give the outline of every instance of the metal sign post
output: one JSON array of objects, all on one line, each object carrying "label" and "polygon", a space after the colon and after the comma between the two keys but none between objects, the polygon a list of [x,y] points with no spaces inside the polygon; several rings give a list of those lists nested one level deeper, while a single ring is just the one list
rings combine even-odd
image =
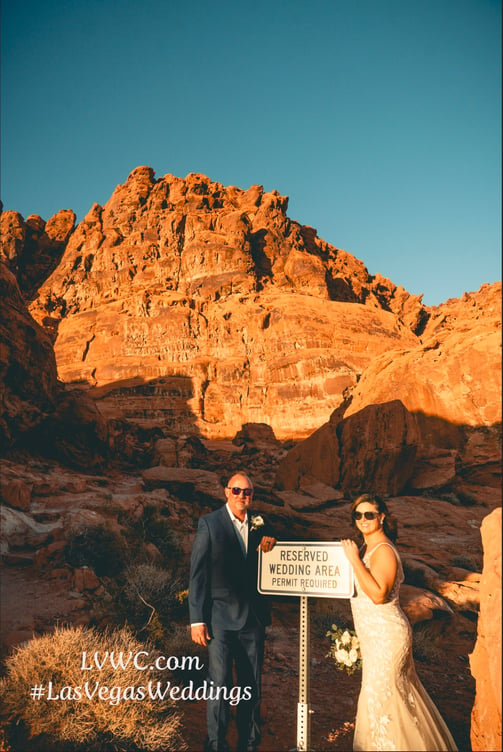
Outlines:
[{"label": "metal sign post", "polygon": [[299,643],[299,692],[297,712],[297,746],[296,748],[298,752],[308,752],[310,747],[310,717],[311,711],[309,701],[309,669],[310,647],[309,619],[308,600],[307,596],[300,596],[300,620]]},{"label": "metal sign post", "polygon": [[340,542],[321,543],[315,542],[278,542],[270,552],[264,553],[259,548],[258,589],[260,593],[272,595],[300,595],[299,659],[299,691],[297,711],[297,752],[310,752],[310,720],[311,712],[309,700],[310,680],[309,674],[310,652],[310,641],[308,596],[336,598],[351,598],[354,591],[354,578],[352,568],[344,553]]}]

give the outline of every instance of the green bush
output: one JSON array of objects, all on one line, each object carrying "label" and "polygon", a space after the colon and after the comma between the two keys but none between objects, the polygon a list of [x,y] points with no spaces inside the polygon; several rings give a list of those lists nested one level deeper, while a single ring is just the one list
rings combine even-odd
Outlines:
[{"label": "green bush", "polygon": [[[6,661],[6,675],[0,680],[1,712],[6,734],[14,750],[38,749],[93,750],[127,750],[133,752],[164,752],[186,750],[180,731],[180,719],[172,701],[151,699],[148,694],[144,699],[118,699],[116,688],[138,687],[147,684],[150,679],[164,683],[171,678],[164,672],[150,671],[142,672],[130,661],[125,668],[116,671],[108,660],[100,670],[82,670],[83,664],[88,665],[96,652],[103,659],[106,653],[122,654],[126,657],[147,650],[152,657],[153,652],[149,646],[136,640],[127,629],[110,630],[100,635],[95,629],[59,628],[52,634],[36,638],[14,652]],[[88,680],[91,691],[97,683],[111,691],[102,698],[87,696],[83,687]],[[64,687],[81,688],[81,698],[63,699]],[[33,700],[31,692],[36,685],[43,685],[46,689],[45,697]],[[26,730],[25,745],[17,736],[20,727]],[[52,682],[52,697],[59,695],[61,699],[48,699],[49,682]]]}]

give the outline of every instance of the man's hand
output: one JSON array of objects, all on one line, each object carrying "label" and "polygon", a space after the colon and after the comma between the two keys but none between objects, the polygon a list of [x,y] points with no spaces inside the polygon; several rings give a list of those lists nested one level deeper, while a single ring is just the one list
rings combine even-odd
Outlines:
[{"label": "man's hand", "polygon": [[210,639],[210,635],[206,624],[200,624],[191,626],[191,637],[194,642],[202,646],[206,647]]},{"label": "man's hand", "polygon": [[271,551],[274,546],[276,542],[277,542],[275,538],[271,537],[263,536],[257,549],[258,552],[259,548],[264,552]]}]

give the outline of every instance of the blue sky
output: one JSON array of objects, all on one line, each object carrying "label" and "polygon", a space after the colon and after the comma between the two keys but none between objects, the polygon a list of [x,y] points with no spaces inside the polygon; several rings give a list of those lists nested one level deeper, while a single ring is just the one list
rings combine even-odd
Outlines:
[{"label": "blue sky", "polygon": [[106,0],[2,0],[2,200],[5,208],[48,218],[62,208],[72,208],[81,220],[95,201],[103,204],[136,166],[149,164],[159,177],[200,172],[221,183],[246,188],[255,183],[289,196],[289,217],[316,228],[320,237],[362,260],[372,274],[381,273],[432,305],[501,278],[501,3],[493,0]]}]

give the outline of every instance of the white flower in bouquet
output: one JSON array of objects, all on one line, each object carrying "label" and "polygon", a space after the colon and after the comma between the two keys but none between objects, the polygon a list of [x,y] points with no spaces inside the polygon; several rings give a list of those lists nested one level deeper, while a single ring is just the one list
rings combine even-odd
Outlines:
[{"label": "white flower in bouquet", "polygon": [[351,643],[351,635],[350,635],[348,630],[345,630],[343,634],[342,633],[341,641],[343,645],[347,645]]},{"label": "white flower in bouquet", "polygon": [[361,668],[361,658],[358,639],[354,631],[346,629],[342,629],[335,624],[331,624],[331,628],[325,635],[330,638],[331,644],[329,652],[326,656],[333,659],[337,668],[346,671],[349,675]]}]

